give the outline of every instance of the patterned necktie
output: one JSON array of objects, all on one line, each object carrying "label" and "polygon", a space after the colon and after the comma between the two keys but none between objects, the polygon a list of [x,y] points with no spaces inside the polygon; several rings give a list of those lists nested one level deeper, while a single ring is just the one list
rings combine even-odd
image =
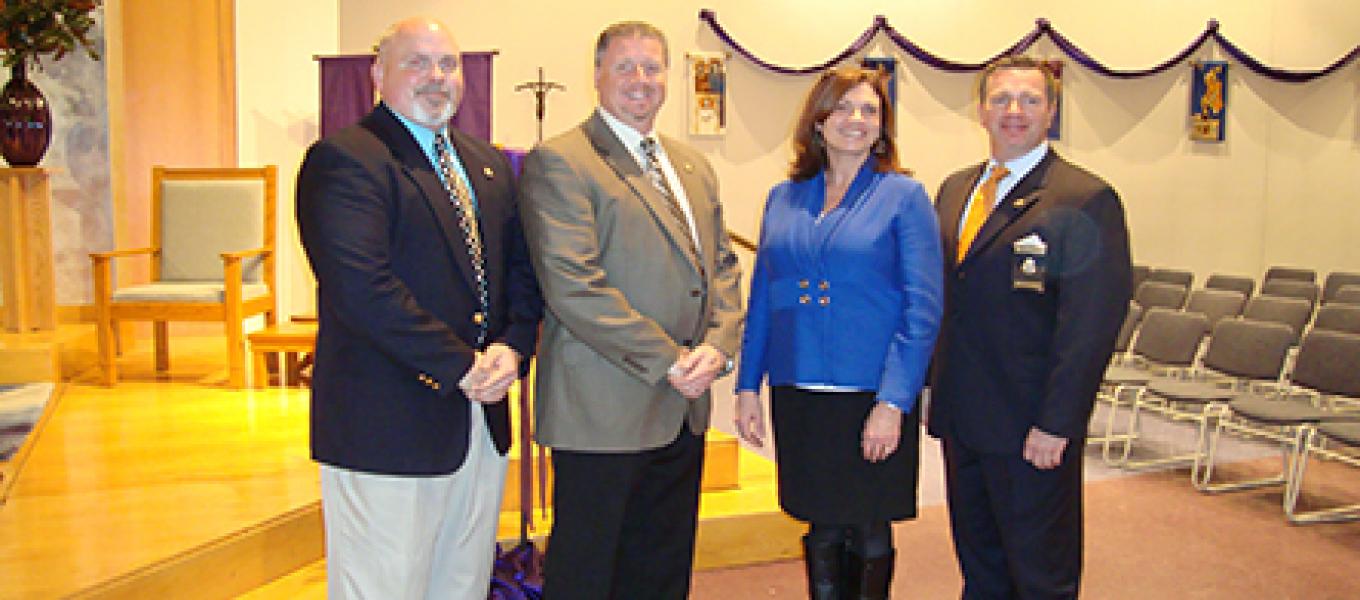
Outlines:
[{"label": "patterned necktie", "polygon": [[657,143],[654,138],[646,137],[641,141],[641,146],[646,162],[645,174],[650,182],[662,195],[667,201],[667,206],[674,217],[678,220],[689,235],[685,236],[688,249],[697,260],[699,254],[689,226],[689,222],[679,204],[678,200],[667,181],[661,166],[657,153]]},{"label": "patterned necktie", "polygon": [[963,225],[959,238],[956,261],[961,263],[968,252],[972,243],[993,209],[999,182],[1010,172],[1004,165],[998,163],[992,170],[989,176],[975,193],[964,217]]},{"label": "patterned necktie", "polygon": [[477,346],[480,350],[486,338],[489,324],[489,295],[483,251],[472,194],[454,167],[452,146],[444,132],[436,135],[436,146],[439,164],[445,189],[459,216],[459,223],[465,238],[474,273],[480,310],[473,318],[474,322],[479,328]]}]

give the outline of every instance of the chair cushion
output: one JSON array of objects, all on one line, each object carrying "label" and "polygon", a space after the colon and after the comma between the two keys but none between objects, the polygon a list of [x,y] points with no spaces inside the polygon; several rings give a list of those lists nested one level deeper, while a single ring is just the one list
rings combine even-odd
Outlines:
[{"label": "chair cushion", "polygon": [[[160,282],[129,286],[115,291],[112,296],[113,303],[142,302],[190,303],[209,302],[219,303],[224,301],[224,284],[217,282]],[[247,284],[243,285],[242,290],[243,300],[248,300],[266,295],[269,289],[265,284]]]},{"label": "chair cushion", "polygon": [[1210,382],[1159,378],[1148,382],[1148,392],[1152,395],[1174,401],[1183,402],[1197,402],[1204,403],[1220,401],[1226,402],[1240,395],[1239,391],[1216,385]]},{"label": "chair cushion", "polygon": [[[223,180],[196,179],[182,180],[162,180],[161,199],[161,280],[190,282],[222,278],[221,252],[246,250],[261,247],[264,243],[265,183],[259,179]],[[262,275],[261,260],[257,256],[242,263],[245,281],[260,282]]]},{"label": "chair cushion", "polygon": [[1253,395],[1240,396],[1230,402],[1230,406],[1234,415],[1257,421],[1271,424],[1284,425],[1318,422],[1334,414],[1330,412],[1316,407],[1305,401],[1282,399]]},{"label": "chair cushion", "polygon": [[1141,385],[1146,383],[1153,377],[1147,370],[1143,369],[1118,365],[1108,367],[1104,375],[1103,382],[1110,385]]},{"label": "chair cushion", "polygon": [[1329,438],[1350,446],[1360,446],[1360,422],[1354,421],[1346,421],[1344,422],[1324,422],[1317,427],[1318,432]]}]

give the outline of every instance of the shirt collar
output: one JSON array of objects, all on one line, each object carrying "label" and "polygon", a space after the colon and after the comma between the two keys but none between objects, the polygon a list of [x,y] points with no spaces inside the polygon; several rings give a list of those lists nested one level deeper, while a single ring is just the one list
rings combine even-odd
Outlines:
[{"label": "shirt collar", "polygon": [[[645,159],[642,155],[641,146],[642,140],[648,137],[655,137],[654,132],[642,133],[617,118],[602,107],[598,107],[597,112],[609,128],[640,165],[645,165]],[[657,148],[659,154],[664,154],[664,150],[658,140]]]},{"label": "shirt collar", "polygon": [[[394,110],[390,110],[408,131],[421,149],[431,164],[437,171],[439,167],[437,150],[434,146],[437,132],[416,123]],[[457,151],[453,146],[450,138],[451,151],[456,155]],[[447,127],[440,132],[447,134]]]},{"label": "shirt collar", "polygon": [[[1043,140],[1031,150],[1020,156],[1011,160],[1002,162],[1009,171],[1005,181],[1017,182],[1025,177],[1045,156],[1049,148],[1048,142]],[[989,159],[986,169],[983,174],[983,180],[998,162],[994,159]]]}]

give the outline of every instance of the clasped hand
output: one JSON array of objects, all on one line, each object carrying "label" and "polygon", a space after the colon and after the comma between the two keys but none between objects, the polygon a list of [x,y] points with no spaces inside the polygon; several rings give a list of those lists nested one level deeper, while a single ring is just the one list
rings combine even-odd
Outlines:
[{"label": "clasped hand", "polygon": [[721,372],[726,362],[726,357],[722,352],[711,346],[705,344],[688,351],[682,350],[682,354],[670,368],[668,372],[668,377],[670,384],[689,400],[699,399]]},{"label": "clasped hand", "polygon": [[477,353],[473,365],[460,381],[459,386],[469,400],[486,404],[501,402],[506,396],[510,387],[517,378],[520,357],[516,351],[505,344],[494,343],[481,352]]}]

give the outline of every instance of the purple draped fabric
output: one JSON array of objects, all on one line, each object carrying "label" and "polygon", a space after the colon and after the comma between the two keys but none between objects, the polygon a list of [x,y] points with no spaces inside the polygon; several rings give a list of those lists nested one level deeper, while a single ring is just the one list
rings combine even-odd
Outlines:
[{"label": "purple draped fabric", "polygon": [[1287,70],[1269,66],[1252,57],[1220,33],[1218,20],[1210,20],[1203,32],[1184,49],[1165,61],[1145,69],[1117,70],[1102,64],[1056,30],[1047,19],[1038,18],[1034,29],[1008,48],[981,62],[973,63],[952,61],[932,54],[904,37],[880,15],[850,46],[824,62],[809,67],[792,67],[779,65],[760,59],[739,43],[718,24],[715,11],[703,8],[698,16],[722,41],[748,60],[764,69],[783,74],[808,74],[823,71],[864,49],[880,31],[889,37],[901,50],[927,66],[947,72],[975,72],[1000,56],[1024,52],[1042,37],[1048,36],[1059,49],[1075,62],[1099,74],[1114,78],[1138,78],[1162,73],[1186,60],[1207,41],[1212,40],[1235,60],[1257,74],[1274,80],[1295,83],[1307,82],[1333,73],[1360,57],[1360,44],[1327,67],[1316,70]]},{"label": "purple draped fabric", "polygon": [[[321,88],[320,135],[324,136],[356,122],[373,109],[375,98],[370,70],[374,58],[372,54],[316,57],[320,65]],[[492,62],[496,52],[463,52],[464,98],[452,122],[458,129],[487,141],[491,141],[491,116]]]}]

